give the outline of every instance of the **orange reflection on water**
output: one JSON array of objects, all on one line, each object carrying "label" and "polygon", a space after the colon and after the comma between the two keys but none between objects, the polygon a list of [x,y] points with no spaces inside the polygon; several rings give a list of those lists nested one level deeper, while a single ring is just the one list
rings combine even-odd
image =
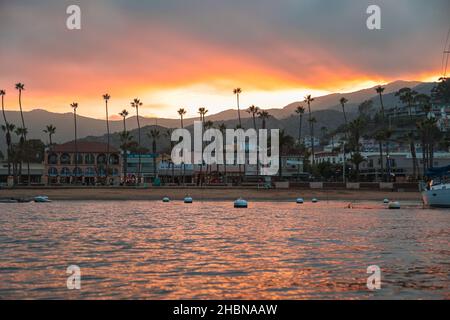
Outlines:
[{"label": "orange reflection on water", "polygon": [[[31,204],[8,204],[0,217],[0,239],[2,244],[0,259],[0,298],[44,298],[53,299],[68,298],[99,299],[115,298],[130,299],[298,299],[433,298],[449,298],[449,255],[448,247],[450,219],[447,211],[425,210],[413,206],[393,212],[376,203],[365,203],[349,210],[344,202],[324,202],[316,204],[274,203],[265,202],[251,203],[249,209],[234,209],[231,202],[199,202],[189,205],[178,202],[165,203],[145,202],[55,202],[38,206]],[[66,287],[66,267],[73,264],[80,266],[82,274],[82,290],[69,292]],[[373,293],[366,288],[367,267],[374,264],[382,268],[382,290]]]}]

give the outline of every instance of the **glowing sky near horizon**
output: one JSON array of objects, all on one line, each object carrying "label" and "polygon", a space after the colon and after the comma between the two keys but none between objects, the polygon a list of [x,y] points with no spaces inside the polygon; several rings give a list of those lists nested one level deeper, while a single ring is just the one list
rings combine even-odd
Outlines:
[{"label": "glowing sky near horizon", "polygon": [[[301,100],[306,93],[318,96],[333,92],[348,92],[395,80],[428,80],[437,78],[441,71],[441,55],[449,25],[450,2],[446,0],[394,0],[344,0],[338,1],[316,0],[227,0],[192,0],[152,1],[124,0],[66,1],[45,0],[39,1],[24,0],[10,1],[0,0],[0,87],[8,92],[5,98],[7,110],[17,110],[17,99],[13,83],[24,82],[26,87],[23,106],[25,110],[40,108],[56,112],[70,112],[70,102],[79,102],[79,114],[99,118],[105,117],[102,95],[107,92],[113,97],[110,101],[110,113],[114,115],[126,108],[132,112],[129,102],[137,96],[143,101],[141,115],[177,118],[177,108],[184,107],[189,111],[188,116],[196,116],[198,107],[205,106],[213,113],[235,107],[236,101],[231,89],[242,87],[241,108],[254,104],[263,108],[280,108],[290,103]],[[66,29],[66,7],[71,4],[79,4],[82,11],[82,31],[70,31]],[[369,4],[378,4],[382,10],[382,30],[372,32],[366,28],[366,9]]]}]

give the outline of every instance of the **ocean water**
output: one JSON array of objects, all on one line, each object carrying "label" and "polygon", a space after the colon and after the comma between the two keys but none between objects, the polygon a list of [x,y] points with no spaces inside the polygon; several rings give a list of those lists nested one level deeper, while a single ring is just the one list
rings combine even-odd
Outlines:
[{"label": "ocean water", "polygon": [[[0,204],[0,299],[7,299],[296,299],[450,299],[450,210],[423,209],[420,205],[411,204],[399,210],[387,210],[383,204],[374,202],[359,202],[350,210],[345,202],[336,201],[298,204],[285,202],[251,202],[248,209],[233,209],[233,202],[194,202],[191,206],[178,201],[167,203],[151,201],[110,202],[106,201],[62,201],[42,204]],[[371,291],[367,287],[367,267],[375,264],[381,269],[381,290]],[[81,290],[68,290],[66,268],[71,265],[78,265],[81,271]]]}]

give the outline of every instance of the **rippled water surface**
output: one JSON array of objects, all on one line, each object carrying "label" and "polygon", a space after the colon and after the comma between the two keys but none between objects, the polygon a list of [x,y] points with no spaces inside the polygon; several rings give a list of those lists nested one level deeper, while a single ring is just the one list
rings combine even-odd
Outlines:
[{"label": "rippled water surface", "polygon": [[[348,210],[345,202],[324,202],[316,204],[305,204],[265,202],[251,203],[249,209],[234,209],[232,202],[205,202],[186,205],[181,202],[56,202],[44,204],[0,204],[0,298],[89,299],[117,298],[122,299],[146,298],[151,299],[325,299],[329,298],[358,299],[386,299],[450,298],[450,210],[431,210],[412,205],[397,211],[386,210],[382,204],[363,202]],[[382,271],[382,289],[372,293],[366,288],[367,267],[371,265],[378,265]],[[81,290],[68,290],[66,286],[66,267],[77,264],[81,269]]]}]

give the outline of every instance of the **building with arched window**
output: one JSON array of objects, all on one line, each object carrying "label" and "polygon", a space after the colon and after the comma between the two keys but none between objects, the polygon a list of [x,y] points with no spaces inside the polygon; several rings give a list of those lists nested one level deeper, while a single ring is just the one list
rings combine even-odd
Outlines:
[{"label": "building with arched window", "polygon": [[120,184],[121,179],[122,165],[120,151],[114,147],[110,146],[108,155],[108,149],[106,144],[94,142],[79,142],[75,145],[74,141],[64,144],[54,145],[46,150],[44,162],[45,167],[44,171],[46,175],[43,181],[49,184],[59,184],[102,185]]}]

